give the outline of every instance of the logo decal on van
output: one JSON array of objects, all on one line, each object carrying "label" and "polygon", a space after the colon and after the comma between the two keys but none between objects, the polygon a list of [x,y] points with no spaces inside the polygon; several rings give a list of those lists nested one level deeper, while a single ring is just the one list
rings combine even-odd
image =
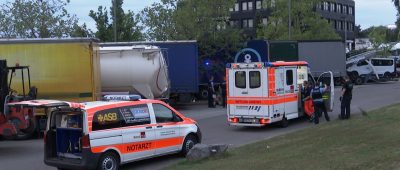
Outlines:
[{"label": "logo decal on van", "polygon": [[261,107],[262,106],[249,106],[249,110],[256,110],[258,113],[260,111]]}]

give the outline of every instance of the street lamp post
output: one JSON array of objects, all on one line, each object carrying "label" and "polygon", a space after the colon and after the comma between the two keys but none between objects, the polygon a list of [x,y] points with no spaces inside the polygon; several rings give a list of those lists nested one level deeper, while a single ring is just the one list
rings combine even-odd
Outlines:
[{"label": "street lamp post", "polygon": [[346,16],[341,18],[345,19],[344,20],[344,30],[345,28],[344,35],[344,39],[345,47],[347,50],[347,28],[348,26],[347,21],[347,17]]},{"label": "street lamp post", "polygon": [[289,40],[291,40],[291,0],[288,0],[288,9],[289,17],[288,26],[289,36]]}]

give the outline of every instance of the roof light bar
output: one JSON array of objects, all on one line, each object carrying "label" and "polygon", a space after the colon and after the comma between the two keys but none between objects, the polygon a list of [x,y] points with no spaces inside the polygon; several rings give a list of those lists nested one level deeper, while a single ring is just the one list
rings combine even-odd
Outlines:
[{"label": "roof light bar", "polygon": [[104,100],[109,101],[137,101],[142,98],[141,97],[140,95],[106,95],[102,98],[104,98]]}]

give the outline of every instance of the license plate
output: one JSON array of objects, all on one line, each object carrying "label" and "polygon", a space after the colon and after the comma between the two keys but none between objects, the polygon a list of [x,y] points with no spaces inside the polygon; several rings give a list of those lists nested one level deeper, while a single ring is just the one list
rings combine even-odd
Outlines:
[{"label": "license plate", "polygon": [[239,119],[240,122],[245,123],[254,123],[258,120],[257,119],[247,118],[246,118]]}]

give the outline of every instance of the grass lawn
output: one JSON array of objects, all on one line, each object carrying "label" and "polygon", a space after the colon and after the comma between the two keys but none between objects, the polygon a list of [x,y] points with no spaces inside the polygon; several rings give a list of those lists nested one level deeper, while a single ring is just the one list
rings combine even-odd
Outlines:
[{"label": "grass lawn", "polygon": [[400,169],[400,104],[398,104],[372,111],[367,113],[362,116],[354,116],[349,120],[342,121],[338,120],[318,125],[310,124],[312,127],[293,133],[233,149],[223,156],[195,162],[183,161],[167,169],[214,169],[218,170],[225,169],[380,169]]}]

